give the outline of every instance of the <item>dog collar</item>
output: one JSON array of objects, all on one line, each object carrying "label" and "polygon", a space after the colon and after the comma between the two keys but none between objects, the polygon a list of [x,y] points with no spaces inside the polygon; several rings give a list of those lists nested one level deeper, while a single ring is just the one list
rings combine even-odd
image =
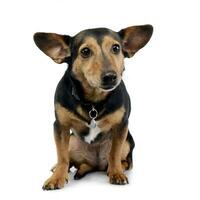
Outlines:
[{"label": "dog collar", "polygon": [[94,105],[87,103],[83,102],[85,103],[82,103],[79,97],[76,92],[76,90],[73,86],[72,89],[72,96],[78,101],[85,106],[89,106],[88,107],[90,106],[92,108],[88,113],[89,116],[91,120],[90,123],[85,124],[90,128],[95,128],[96,126],[96,122],[95,120],[98,116],[98,112],[95,108]]},{"label": "dog collar", "polygon": [[95,120],[98,116],[98,112],[94,105],[88,102],[86,102],[82,101],[77,92],[77,90],[74,84],[72,78],[71,81],[72,85],[72,89],[71,93],[74,98],[81,104],[85,107],[90,108],[92,109],[89,109],[88,114],[91,120],[89,124],[88,121],[86,125],[90,128],[95,128],[96,126],[96,120]]}]

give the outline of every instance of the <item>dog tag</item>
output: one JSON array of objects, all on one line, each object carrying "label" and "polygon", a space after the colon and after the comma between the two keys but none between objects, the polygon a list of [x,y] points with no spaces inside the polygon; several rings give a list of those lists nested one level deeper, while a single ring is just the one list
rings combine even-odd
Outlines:
[{"label": "dog tag", "polygon": [[89,123],[88,127],[93,129],[96,128],[96,123],[95,119],[97,118],[98,114],[97,110],[94,108],[94,105],[91,110],[89,112],[89,117],[91,118],[90,125]]},{"label": "dog tag", "polygon": [[92,129],[96,128],[96,123],[95,119],[92,119],[89,125],[89,128],[93,128]]}]

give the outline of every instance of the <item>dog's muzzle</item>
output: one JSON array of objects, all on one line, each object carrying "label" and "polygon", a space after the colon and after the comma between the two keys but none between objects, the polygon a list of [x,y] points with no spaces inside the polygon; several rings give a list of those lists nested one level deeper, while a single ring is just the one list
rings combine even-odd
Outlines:
[{"label": "dog's muzzle", "polygon": [[103,74],[102,73],[101,82],[102,89],[109,90],[115,87],[117,83],[117,75],[114,71],[111,71],[107,72]]}]

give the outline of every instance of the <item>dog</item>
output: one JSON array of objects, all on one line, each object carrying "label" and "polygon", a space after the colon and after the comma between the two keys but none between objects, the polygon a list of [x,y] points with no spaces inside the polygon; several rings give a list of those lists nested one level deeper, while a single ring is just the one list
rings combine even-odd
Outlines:
[{"label": "dog", "polygon": [[122,79],[122,75],[124,70],[124,58],[130,58],[140,49],[146,45],[152,36],[153,28],[151,25],[141,25],[139,26],[132,26],[116,32],[106,28],[99,28],[83,30],[73,37],[66,35],[61,35],[53,33],[48,33],[38,32],[34,34],[34,41],[38,48],[58,64],[67,63],[68,67],[64,75],[58,84],[55,94],[55,111],[54,134],[57,151],[57,163],[53,170],[53,174],[43,185],[43,190],[51,190],[63,188],[68,181],[68,172],[73,165],[77,170],[74,179],[79,179],[88,173],[94,171],[106,171],[111,184],[123,185],[128,183],[128,179],[124,172],[132,167],[132,152],[135,145],[134,141],[128,129],[128,121],[131,108],[130,99]]}]

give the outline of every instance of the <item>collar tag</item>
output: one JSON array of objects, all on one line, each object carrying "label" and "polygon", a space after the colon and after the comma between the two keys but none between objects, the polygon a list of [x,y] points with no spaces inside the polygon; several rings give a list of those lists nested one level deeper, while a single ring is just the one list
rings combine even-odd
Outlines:
[{"label": "collar tag", "polygon": [[96,128],[97,124],[96,126],[96,122],[95,119],[92,119],[89,125],[87,126],[92,129]]}]

